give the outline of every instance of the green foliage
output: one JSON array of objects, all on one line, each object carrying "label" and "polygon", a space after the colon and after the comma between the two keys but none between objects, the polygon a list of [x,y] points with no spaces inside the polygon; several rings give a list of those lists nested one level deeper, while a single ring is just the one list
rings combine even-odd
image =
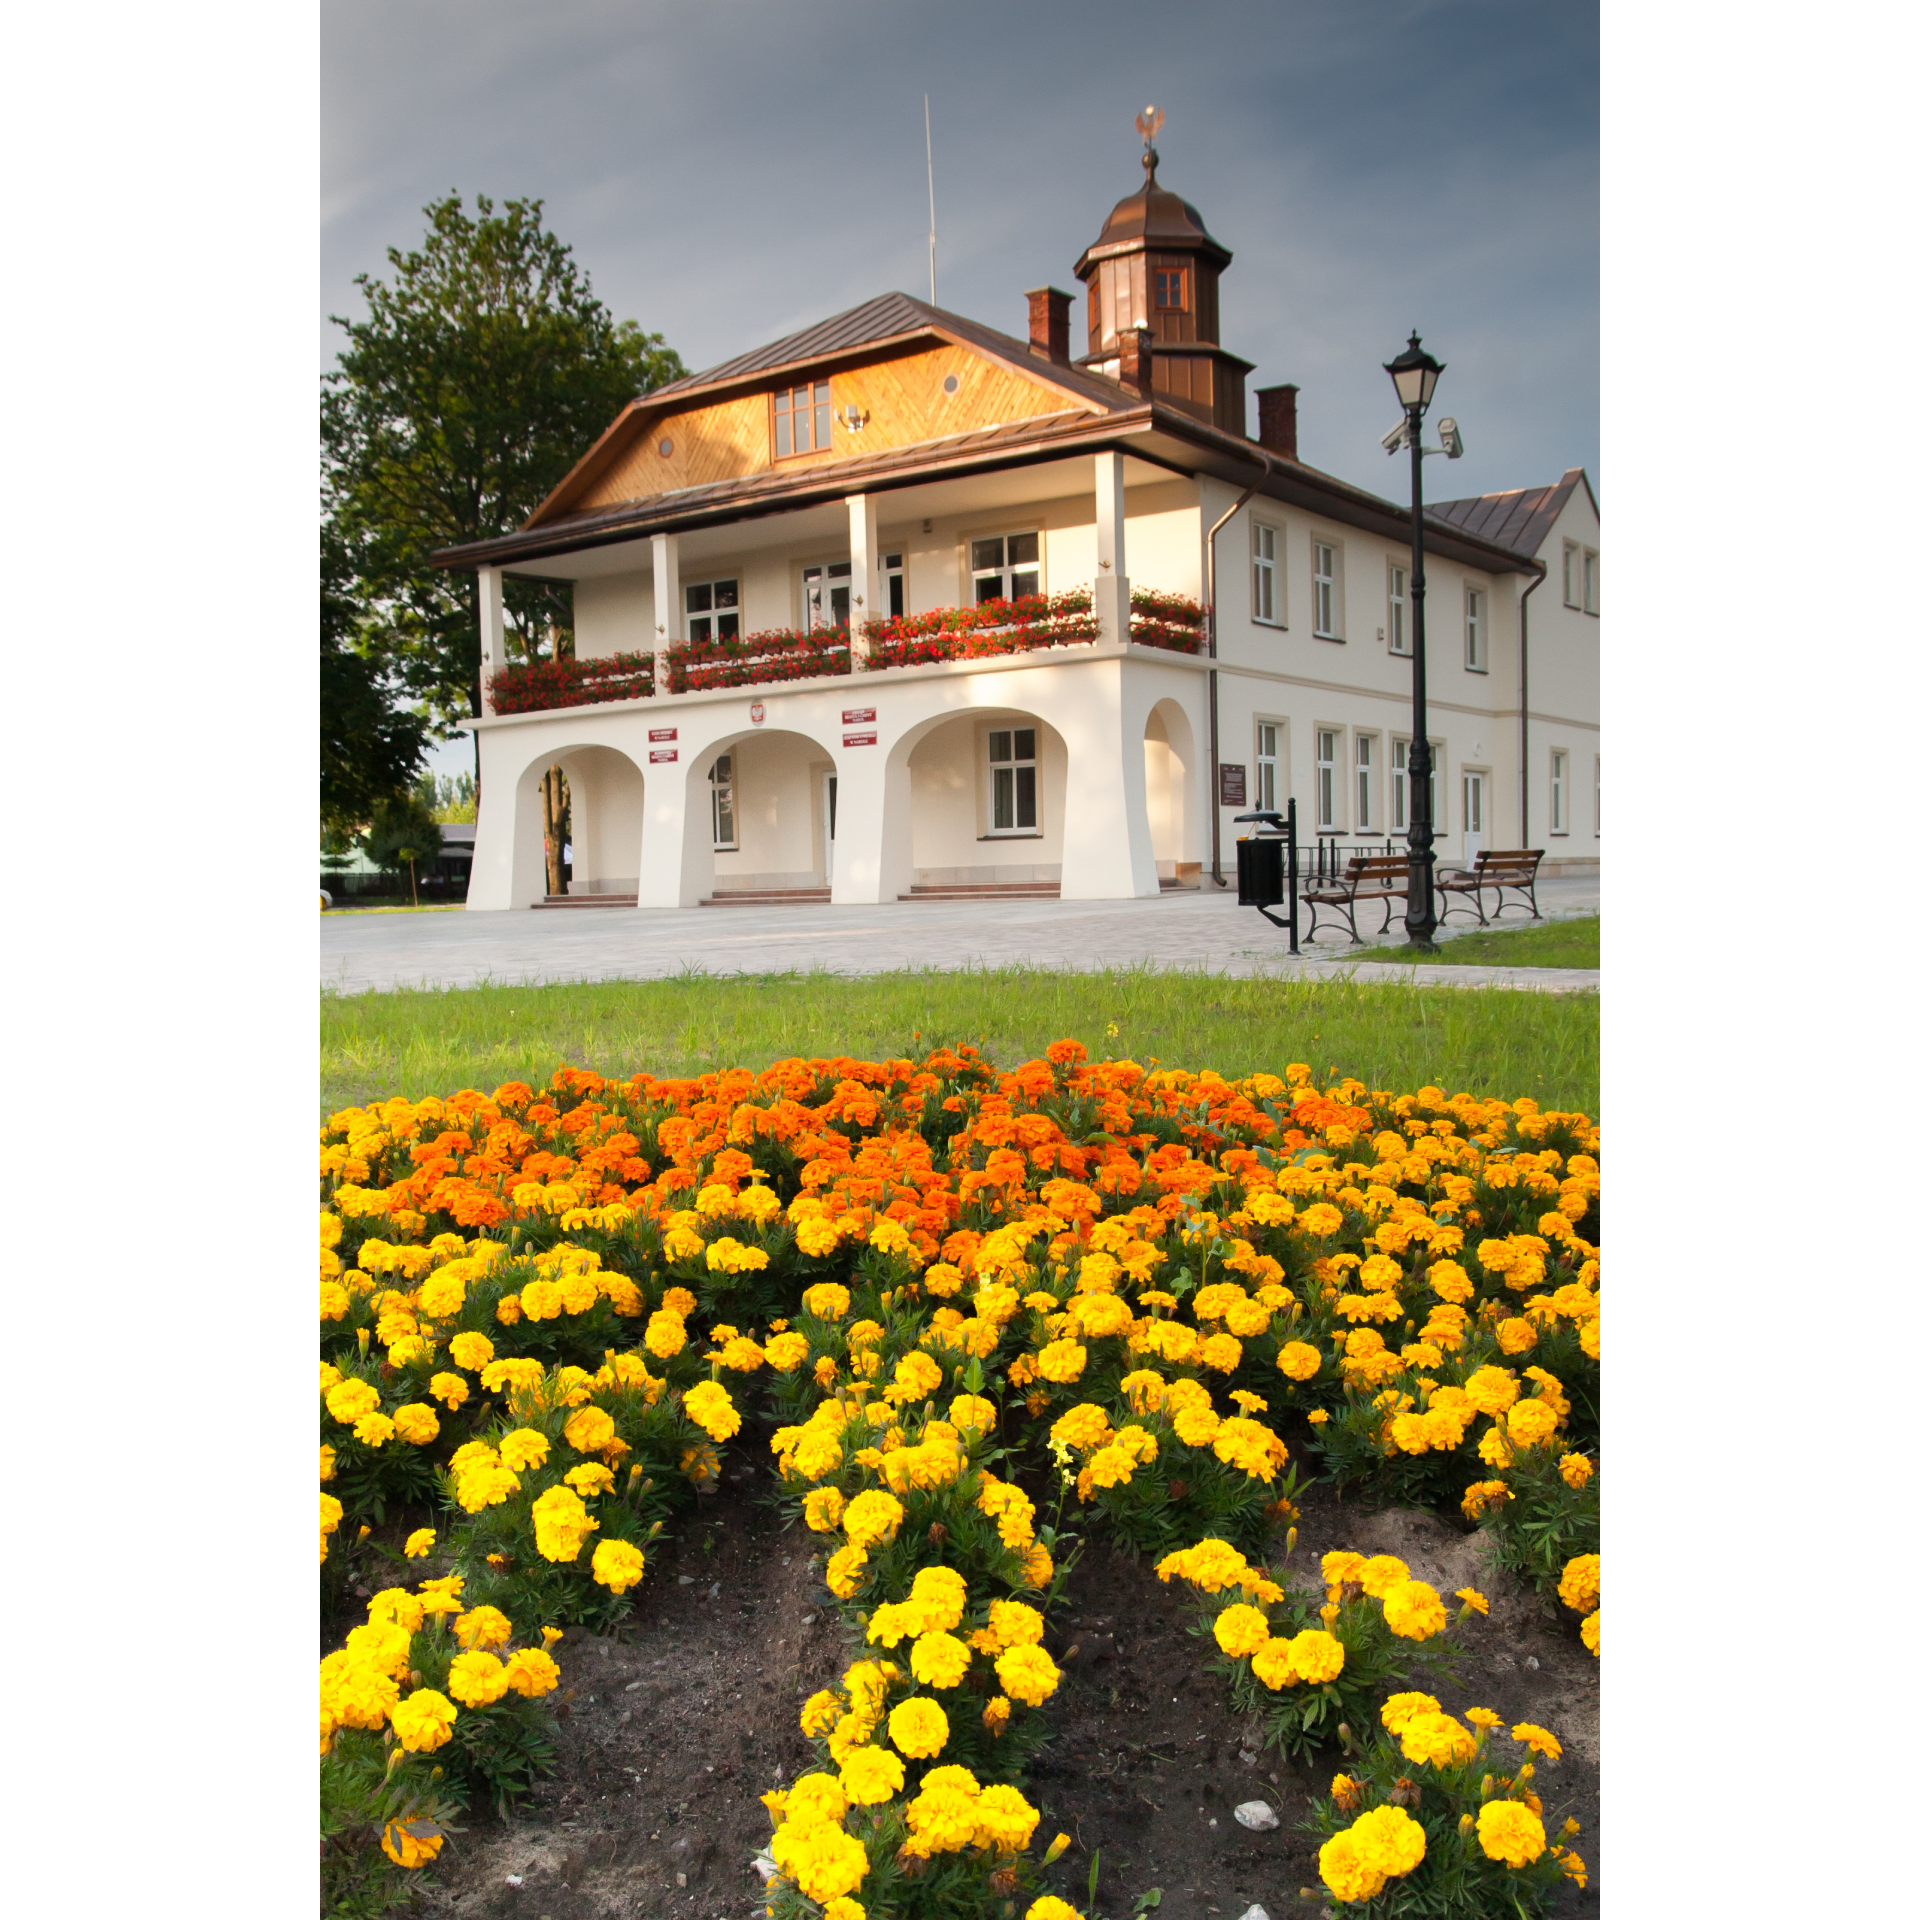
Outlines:
[{"label": "green foliage", "polygon": [[1553,1592],[1569,1559],[1600,1551],[1600,1500],[1597,1468],[1579,1490],[1571,1487],[1561,1473],[1555,1448],[1537,1447],[1516,1451],[1500,1477],[1510,1490],[1510,1499],[1489,1502],[1482,1525],[1492,1541],[1494,1562],[1545,1593]]},{"label": "green foliage", "polygon": [[381,1838],[390,1820],[408,1823],[418,1837],[459,1832],[449,1823],[460,1807],[456,1792],[446,1782],[443,1769],[425,1758],[387,1747],[379,1735],[361,1730],[340,1730],[334,1737],[332,1751],[322,1756],[320,1773],[322,1914],[329,1920],[372,1920],[411,1903],[429,1868],[402,1869],[382,1849]]},{"label": "green foliage", "polygon": [[416,781],[414,791],[437,823],[444,825],[457,823],[472,824],[477,820],[477,791],[474,775],[464,772],[454,776],[437,775],[425,770]]},{"label": "green foliage", "polygon": [[410,789],[399,796],[379,803],[363,841],[367,855],[376,865],[391,871],[404,871],[417,880],[418,868],[431,865],[442,849],[443,836],[430,811],[421,804],[417,793]]},{"label": "green foliage", "polygon": [[323,826],[337,833],[361,828],[379,803],[402,797],[420,769],[427,724],[420,715],[396,705],[383,663],[361,650],[360,619],[344,546],[335,530],[326,526],[321,536],[320,811]]},{"label": "green foliage", "polygon": [[[322,398],[325,514],[342,548],[366,648],[441,727],[480,708],[477,587],[471,575],[432,568],[433,550],[516,530],[629,400],[684,372],[676,354],[632,322],[615,322],[562,241],[543,227],[541,201],[476,199],[476,216],[452,193],[426,208],[427,234],[419,251],[388,250],[392,280],[357,277],[368,307],[363,319],[334,318],[348,336]],[[571,627],[570,601],[558,583],[514,580],[507,588],[509,610],[522,637]]]}]

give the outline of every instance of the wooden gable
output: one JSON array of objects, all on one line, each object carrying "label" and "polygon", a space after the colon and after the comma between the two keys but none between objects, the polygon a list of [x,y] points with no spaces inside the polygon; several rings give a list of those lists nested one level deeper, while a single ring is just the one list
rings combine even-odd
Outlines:
[{"label": "wooden gable", "polygon": [[[1033,373],[1017,370],[965,344],[942,343],[842,367],[768,374],[754,392],[657,411],[643,401],[625,419],[595,456],[590,455],[533,517],[535,523],[566,513],[595,511],[679,489],[742,478],[774,469],[811,468],[1065,411],[1097,412],[1097,404]],[[772,393],[803,378],[828,381],[835,415],[850,405],[867,418],[857,433],[835,417],[829,450],[774,460]]]}]

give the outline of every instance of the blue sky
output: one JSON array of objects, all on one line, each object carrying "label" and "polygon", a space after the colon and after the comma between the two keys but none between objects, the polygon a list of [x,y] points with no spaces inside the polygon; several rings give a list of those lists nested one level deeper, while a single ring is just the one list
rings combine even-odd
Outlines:
[{"label": "blue sky", "polygon": [[1430,475],[1437,496],[1548,482],[1576,464],[1598,477],[1598,11],[1588,0],[1266,0],[1266,4],[968,0],[963,6],[885,0],[709,0],[701,7],[614,0],[323,0],[322,364],[330,364],[339,336],[323,315],[359,311],[354,275],[385,272],[385,247],[418,243],[425,201],[446,191],[538,197],[616,315],[660,332],[697,369],[892,288],[927,294],[923,93],[932,96],[942,306],[1021,335],[1025,288],[1047,281],[1073,292],[1076,351],[1084,347],[1084,297],[1070,269],[1113,203],[1140,181],[1135,114],[1149,100],[1164,109],[1161,180],[1195,204],[1236,259],[1222,280],[1222,344],[1259,365],[1248,384],[1299,383],[1301,456],[1362,486],[1402,498],[1407,468],[1378,449],[1396,411],[1382,367],[1415,324],[1447,367],[1436,411],[1458,416],[1468,453]]}]

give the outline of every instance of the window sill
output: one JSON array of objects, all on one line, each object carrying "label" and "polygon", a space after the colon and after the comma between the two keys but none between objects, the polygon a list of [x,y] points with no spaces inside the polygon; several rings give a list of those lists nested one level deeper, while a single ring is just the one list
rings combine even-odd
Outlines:
[{"label": "window sill", "polygon": [[1033,829],[990,833],[976,836],[976,844],[1026,839],[1045,839],[1043,830]]},{"label": "window sill", "polygon": [[1313,636],[1315,639],[1330,642],[1336,644],[1345,644],[1344,636],[1316,631]]},{"label": "window sill", "polygon": [[1265,619],[1258,616],[1250,616],[1250,621],[1253,625],[1275,631],[1284,632],[1289,630],[1286,624],[1277,620]]},{"label": "window sill", "polygon": [[1490,672],[1489,668],[1482,666],[1474,666],[1469,664],[1463,669],[1467,672],[1484,676]]}]

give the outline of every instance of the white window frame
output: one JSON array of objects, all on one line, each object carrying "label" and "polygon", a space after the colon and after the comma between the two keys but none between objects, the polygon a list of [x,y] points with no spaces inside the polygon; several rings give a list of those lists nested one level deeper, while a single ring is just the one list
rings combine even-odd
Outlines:
[{"label": "white window frame", "polygon": [[1484,825],[1471,822],[1467,802],[1469,782],[1478,781],[1481,805],[1481,823],[1487,815],[1487,795],[1491,780],[1491,769],[1479,766],[1463,766],[1462,771],[1462,834],[1481,833],[1484,839]]},{"label": "white window frame", "polygon": [[1410,657],[1412,651],[1408,613],[1409,598],[1408,587],[1410,572],[1408,567],[1390,562],[1387,567],[1387,635],[1390,654],[1401,657]]},{"label": "white window frame", "polygon": [[1485,588],[1468,582],[1464,588],[1465,667],[1467,671],[1485,674],[1489,671],[1487,637],[1487,593]]},{"label": "white window frame", "polygon": [[1596,840],[1600,835],[1601,795],[1601,756],[1595,752],[1593,764],[1593,833]]},{"label": "white window frame", "polygon": [[[985,771],[986,837],[994,839],[1045,837],[1041,811],[1043,792],[1041,729],[1037,721],[985,725],[981,731],[981,755]],[[1026,825],[1019,824],[1019,773],[1025,769],[1032,769],[1032,820]],[[999,792],[998,773],[1003,768],[1010,774],[1006,789],[1013,824],[1002,826],[997,823],[996,809]],[[1030,757],[1019,754],[1021,734],[1031,734],[1032,748]],[[997,759],[999,737],[1006,736],[1008,757]]]},{"label": "white window frame", "polygon": [[[708,776],[712,792],[713,847],[715,852],[739,852],[738,767],[732,751],[717,756]],[[723,823],[730,830],[727,838],[722,835]]]},{"label": "white window frame", "polygon": [[1600,556],[1598,550],[1584,547],[1582,573],[1582,599],[1583,609],[1587,614],[1598,617],[1600,610]]},{"label": "white window frame", "polygon": [[[968,536],[963,551],[963,575],[969,586],[969,605],[980,604],[979,582],[985,578],[997,576],[1005,580],[1010,590],[1003,597],[1012,600],[1019,598],[1018,581],[1021,575],[1032,573],[1033,585],[1025,591],[1045,593],[1045,543],[1043,530],[1039,526],[1030,524],[999,531],[986,531]],[[1001,541],[1003,558],[1000,564],[983,567],[975,565],[977,546],[990,541]],[[1034,543],[1034,557],[1031,563],[1015,563],[1010,556],[1010,542],[1031,537]]]},{"label": "white window frame", "polygon": [[1284,811],[1281,804],[1286,795],[1282,771],[1285,749],[1285,720],[1256,716],[1254,726],[1254,767],[1255,773],[1254,804],[1259,810]]},{"label": "white window frame", "polygon": [[1315,754],[1314,773],[1314,828],[1317,833],[1337,834],[1341,829],[1341,745],[1344,729],[1316,723],[1314,731]]},{"label": "white window frame", "polygon": [[1408,767],[1411,742],[1405,737],[1394,737],[1389,752],[1389,834],[1406,834],[1410,823],[1410,783]]},{"label": "white window frame", "polygon": [[[1341,547],[1340,542],[1315,534],[1310,537],[1313,603],[1313,637],[1334,641],[1342,640]],[[1324,555],[1325,571],[1321,568]]]},{"label": "white window frame", "polygon": [[[852,562],[845,557],[804,562],[799,566],[800,624],[805,631],[836,628],[849,632],[852,625]],[[833,600],[835,587],[843,588],[847,599],[847,619],[844,625],[833,617]]]},{"label": "white window frame", "polygon": [[1283,567],[1284,549],[1283,529],[1275,523],[1256,518],[1250,525],[1250,545],[1251,567],[1250,596],[1251,616],[1254,623],[1284,629]]},{"label": "white window frame", "polygon": [[898,552],[883,554],[880,583],[881,604],[884,610],[878,618],[902,617],[907,612],[905,561],[906,557],[904,549]]},{"label": "white window frame", "polygon": [[1583,551],[1580,543],[1570,540],[1563,540],[1563,604],[1570,609],[1579,610],[1581,606],[1580,583],[1580,557]]},{"label": "white window frame", "polygon": [[1380,735],[1370,732],[1356,731],[1353,740],[1354,762],[1354,832],[1356,836],[1377,834],[1381,831],[1377,823],[1378,777],[1380,770]]},{"label": "white window frame", "polygon": [[1566,837],[1570,830],[1568,780],[1571,757],[1566,749],[1549,748],[1549,832],[1551,837]]},{"label": "white window frame", "polygon": [[[684,631],[688,640],[738,637],[741,631],[742,602],[740,577],[736,575],[683,584],[683,603]],[[730,589],[733,596],[731,607],[721,609],[714,606],[714,597],[718,589]],[[708,608],[698,611],[694,607],[695,595],[708,594]],[[731,635],[715,631],[729,617],[734,624]],[[702,630],[696,632],[696,623]]]}]

